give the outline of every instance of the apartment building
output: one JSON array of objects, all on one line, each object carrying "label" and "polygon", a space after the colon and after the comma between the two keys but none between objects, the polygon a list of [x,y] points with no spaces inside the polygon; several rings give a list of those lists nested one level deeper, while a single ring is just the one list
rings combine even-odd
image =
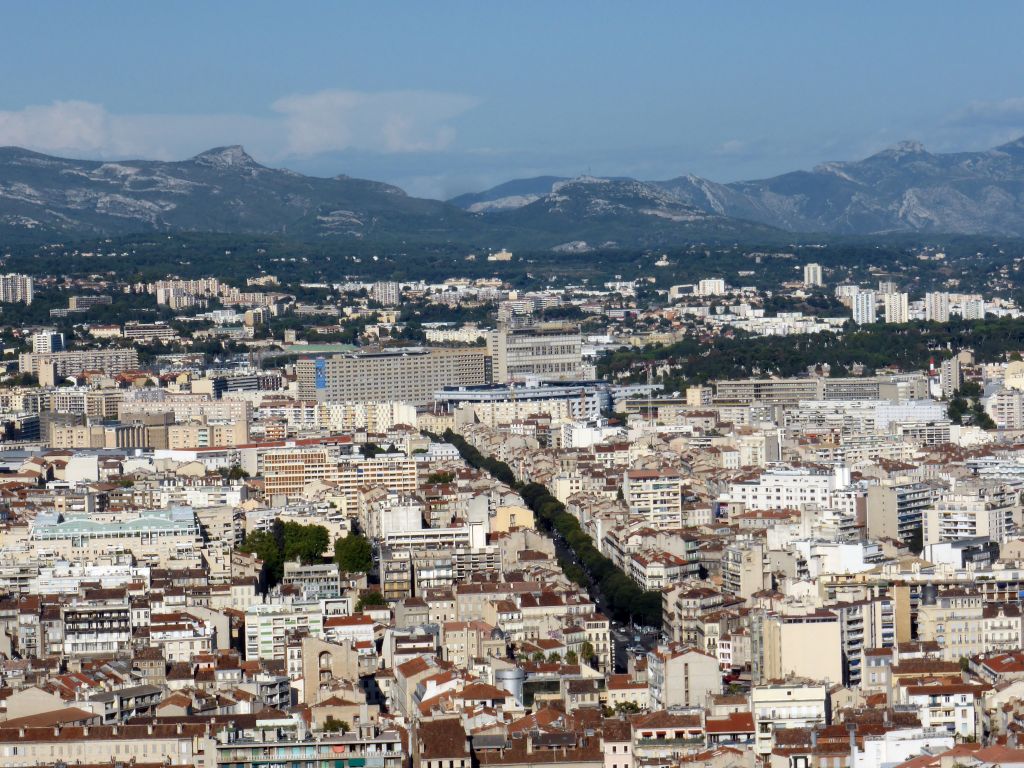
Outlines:
[{"label": "apartment building", "polygon": [[145,448],[153,445],[150,427],[142,424],[100,423],[85,425],[73,425],[50,423],[49,443],[52,448],[60,450],[68,449],[131,448]]},{"label": "apartment building", "polygon": [[907,544],[923,542],[924,515],[939,496],[942,487],[932,482],[886,481],[880,484],[869,486],[867,490],[866,513],[867,532],[872,538],[897,540]]},{"label": "apartment building", "polygon": [[36,354],[50,354],[56,352],[63,351],[65,347],[65,341],[64,334],[51,330],[43,330],[33,334],[31,340],[32,352]]},{"label": "apartment building", "polygon": [[293,585],[299,588],[307,599],[330,599],[340,597],[342,590],[342,582],[338,567],[334,564],[315,564],[307,565],[297,561],[284,563],[282,584],[287,585]]},{"label": "apartment building", "polygon": [[569,323],[519,323],[499,321],[497,329],[490,334],[489,347],[494,369],[494,380],[502,383],[530,378],[565,380],[576,380],[584,378],[582,359],[582,336],[578,327]]},{"label": "apartment building", "polygon": [[896,645],[897,621],[895,600],[888,597],[879,597],[874,599],[857,601],[852,603],[829,605],[827,609],[838,616],[840,625],[843,677],[842,681],[844,685],[860,685],[863,675],[864,649],[891,648]]},{"label": "apartment building", "polygon": [[661,646],[647,655],[648,664],[649,708],[654,711],[677,707],[703,707],[710,694],[720,693],[722,688],[722,678],[717,658],[693,647]]},{"label": "apartment building", "polygon": [[1022,644],[1022,625],[1020,605],[986,605],[982,593],[961,589],[952,589],[939,594],[935,599],[926,598],[918,610],[918,638],[937,642],[942,650],[942,658],[948,661],[957,661],[982,654],[1002,653],[1019,649]]},{"label": "apartment building", "polygon": [[853,322],[859,325],[872,324],[876,321],[876,295],[874,291],[866,290],[868,291],[860,291],[853,296],[852,301],[853,301],[852,308]]},{"label": "apartment building", "polygon": [[728,593],[742,599],[748,598],[765,587],[764,558],[765,547],[763,542],[749,539],[737,539],[727,545],[721,557],[722,588]]},{"label": "apartment building", "polygon": [[53,364],[55,376],[62,378],[79,374],[83,371],[100,371],[113,376],[129,370],[136,370],[139,365],[138,351],[133,348],[120,348],[116,349],[70,350],[46,354],[22,353],[19,357],[19,371],[38,376],[43,366],[49,364]]},{"label": "apartment building", "polygon": [[373,300],[386,307],[394,307],[400,302],[401,294],[401,288],[399,283],[392,281],[381,281],[375,283],[371,286],[370,295]]},{"label": "apartment building", "polygon": [[197,558],[202,546],[201,530],[193,509],[175,506],[176,508],[135,511],[108,515],[106,521],[89,517],[70,515],[66,518],[55,512],[39,512],[29,529],[28,543],[38,558],[47,561],[61,559],[71,562],[96,562],[119,552],[131,552],[140,563],[165,567],[171,562],[185,558]]},{"label": "apartment building", "polygon": [[149,618],[148,635],[150,647],[162,648],[165,659],[170,662],[190,662],[194,657],[204,653],[209,653],[214,649],[215,631],[213,625],[185,611],[165,613],[153,613]]},{"label": "apartment building", "polygon": [[818,468],[777,466],[753,473],[747,477],[730,484],[728,492],[719,501],[743,505],[749,510],[776,509],[780,508],[803,509],[814,507],[825,508],[832,506],[834,490],[848,484],[848,473],[840,466],[833,471]]},{"label": "apartment building", "polygon": [[631,513],[645,518],[656,528],[681,527],[683,478],[678,471],[669,469],[657,470],[636,470],[625,471],[622,489],[624,499]]},{"label": "apartment building", "polygon": [[166,724],[155,725],[150,723],[65,727],[11,727],[0,729],[0,765],[4,768],[20,768],[27,766],[64,764],[105,765],[116,765],[115,756],[125,764],[166,764],[189,765],[205,760],[196,745],[202,743],[206,733],[206,725],[190,723]]},{"label": "apartment building", "polygon": [[146,323],[131,321],[124,323],[122,334],[124,338],[134,340],[150,341],[155,340],[169,340],[178,338],[178,333],[174,328],[163,323]]},{"label": "apartment building", "polygon": [[949,322],[950,314],[950,298],[948,293],[942,292],[930,292],[925,294],[925,319],[929,322],[937,322],[942,323]]},{"label": "apartment building", "polygon": [[96,420],[111,420],[117,418],[120,405],[126,395],[120,390],[92,390],[81,388],[60,388],[47,393],[49,410],[55,413],[84,415]]},{"label": "apartment building", "polygon": [[645,591],[660,590],[679,582],[691,574],[692,570],[692,565],[690,561],[669,552],[653,551],[645,551],[631,554],[627,559],[626,566],[627,575]]},{"label": "apartment building", "polygon": [[715,401],[726,403],[790,403],[795,404],[803,400],[815,400],[824,399],[824,380],[820,378],[792,378],[790,379],[760,379],[722,380],[715,382]]},{"label": "apartment building", "polygon": [[298,497],[306,487],[315,482],[333,482],[337,476],[337,460],[335,452],[328,447],[314,446],[284,448],[279,450],[269,450],[262,455],[262,470],[265,492],[268,497],[279,496]]},{"label": "apartment building", "polygon": [[201,448],[217,446],[231,447],[246,444],[249,440],[249,423],[245,421],[215,422],[215,421],[167,425],[167,448],[172,450],[192,448]]},{"label": "apartment building", "polygon": [[[288,766],[292,768],[318,768],[343,762],[351,766],[369,766],[377,768],[403,768],[407,759],[402,736],[395,730],[382,730],[366,724],[346,733],[320,733],[311,737],[300,738],[291,725],[282,731],[280,720],[270,720],[261,730],[251,734],[234,734],[226,729],[219,733],[214,747],[208,750],[215,761],[210,764],[219,768],[244,765]],[[339,755],[344,755],[344,760],[339,760]]]},{"label": "apartment building", "polygon": [[755,661],[757,679],[763,681],[796,676],[839,684],[843,679],[841,623],[837,614],[826,608],[805,613],[787,614],[768,613],[754,623],[755,645],[758,649]]},{"label": "apartment building", "polygon": [[356,352],[324,358],[302,359],[296,362],[298,394],[301,399],[323,402],[369,402],[396,401],[420,405],[430,403],[436,391],[449,386],[463,386],[485,384],[489,379],[489,363],[487,351],[479,348],[397,348],[373,352]]},{"label": "apartment building", "polygon": [[967,740],[975,740],[978,732],[977,724],[976,703],[981,697],[984,690],[982,686],[959,682],[946,682],[938,684],[925,684],[906,687],[907,703],[916,708],[923,727],[931,728],[954,735]]},{"label": "apartment building", "polygon": [[704,297],[719,296],[725,295],[728,289],[724,278],[706,278],[698,281],[695,291],[696,295]]},{"label": "apartment building", "polygon": [[823,270],[821,265],[817,263],[809,263],[803,266],[803,282],[806,287],[820,287],[824,285],[823,276]]},{"label": "apartment building", "polygon": [[770,754],[774,745],[774,732],[786,729],[807,728],[830,723],[831,713],[829,702],[828,687],[809,680],[794,679],[783,682],[755,685],[751,691],[751,706],[755,728],[755,749],[758,755],[765,756]]},{"label": "apartment building", "polygon": [[132,631],[131,610],[127,599],[81,603],[75,602],[61,607],[61,616],[64,626],[63,652],[70,656],[78,657],[101,656],[111,657],[130,650],[133,635]]},{"label": "apartment building", "polygon": [[271,659],[283,661],[287,659],[287,637],[293,633],[308,634],[314,637],[323,637],[324,625],[324,616],[320,601],[295,601],[289,604],[273,603],[252,605],[247,608],[245,614],[245,653],[247,659]]},{"label": "apartment building", "polygon": [[977,483],[959,483],[948,491],[943,492],[927,511],[924,520],[924,544],[930,544],[982,537],[1002,543],[1015,534],[1021,509],[1017,492],[1012,486],[999,483],[981,482]]},{"label": "apartment building", "polygon": [[23,303],[28,305],[32,304],[34,295],[34,279],[30,276],[12,273],[0,276],[0,303]]},{"label": "apartment building", "polygon": [[118,408],[118,418],[122,420],[131,420],[147,415],[163,413],[172,413],[174,421],[180,423],[210,421],[250,421],[252,413],[252,405],[248,400],[238,399],[226,399],[216,400],[209,394],[166,393],[162,391],[158,394],[133,392],[121,402]]},{"label": "apartment building", "polygon": [[909,295],[906,293],[889,293],[883,295],[882,299],[883,305],[883,315],[886,323],[901,324],[908,323],[910,319],[909,310]]},{"label": "apartment building", "polygon": [[418,485],[416,464],[415,460],[403,454],[393,453],[384,453],[371,458],[365,458],[358,456],[346,457],[337,466],[336,476],[334,481],[339,495],[344,498],[349,509],[355,509],[358,504],[359,489],[365,487],[382,487],[399,494],[416,492]]}]

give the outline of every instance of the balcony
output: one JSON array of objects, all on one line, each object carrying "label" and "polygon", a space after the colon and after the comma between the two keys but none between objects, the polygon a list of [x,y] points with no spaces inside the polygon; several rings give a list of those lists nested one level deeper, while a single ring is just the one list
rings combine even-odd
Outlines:
[{"label": "balcony", "polygon": [[687,746],[702,745],[706,742],[703,736],[694,736],[690,737],[670,738],[643,738],[637,739],[635,743],[637,748],[655,748],[675,746]]}]

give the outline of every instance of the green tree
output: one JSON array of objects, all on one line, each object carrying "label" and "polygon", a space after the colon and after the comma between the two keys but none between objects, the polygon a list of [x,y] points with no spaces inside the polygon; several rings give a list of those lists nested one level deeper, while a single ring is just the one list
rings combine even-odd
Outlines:
[{"label": "green tree", "polygon": [[347,721],[334,719],[334,717],[329,715],[324,722],[323,729],[326,732],[338,732],[345,734],[351,730],[351,726]]},{"label": "green tree", "polygon": [[377,591],[371,591],[360,597],[355,607],[355,611],[359,612],[368,607],[381,607],[387,604],[381,592]]},{"label": "green tree", "polygon": [[448,471],[439,471],[433,472],[427,477],[427,484],[447,484],[452,482],[455,478],[455,473]]},{"label": "green tree", "polygon": [[543,662],[545,657],[542,651],[536,651],[531,655],[531,660],[538,663]]},{"label": "green tree", "polygon": [[367,573],[373,569],[373,554],[372,545],[366,537],[350,532],[348,536],[336,540],[334,548],[334,559],[341,571],[349,573]]},{"label": "green tree", "polygon": [[596,655],[594,647],[589,641],[585,641],[581,646],[580,653],[580,658],[587,663],[590,664]]},{"label": "green tree", "polygon": [[547,661],[550,663],[556,663],[561,661],[561,655],[554,651],[553,651],[548,654]]},{"label": "green tree", "polygon": [[324,553],[329,545],[329,533],[324,526],[312,524],[306,525],[287,521],[284,525],[284,549],[283,556],[286,561],[298,560],[305,564],[312,564],[322,562]]},{"label": "green tree", "polygon": [[565,656],[565,661],[567,664],[574,665],[579,663],[579,658],[576,652],[570,649]]},{"label": "green tree", "polygon": [[236,464],[228,468],[221,469],[221,475],[227,479],[232,480],[238,480],[248,478],[250,475],[240,465]]},{"label": "green tree", "polygon": [[280,581],[283,571],[283,556],[273,533],[257,530],[249,533],[239,547],[240,551],[252,554],[263,561],[268,582],[272,586]]}]

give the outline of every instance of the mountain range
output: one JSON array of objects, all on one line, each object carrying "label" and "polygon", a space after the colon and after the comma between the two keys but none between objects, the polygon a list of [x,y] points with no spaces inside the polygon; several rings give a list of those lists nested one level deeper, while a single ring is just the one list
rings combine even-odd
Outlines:
[{"label": "mountain range", "polygon": [[[797,171],[766,179],[722,184],[691,175],[660,181],[646,181],[644,186],[659,190],[676,203],[710,214],[757,222],[788,231],[860,235],[906,232],[1024,235],[1024,137],[984,152],[930,153],[919,142],[904,142],[859,161],[823,163],[810,171]],[[508,182],[483,192],[454,198],[451,202],[470,211],[500,215],[553,199],[566,178],[539,177]]]},{"label": "mountain range", "polygon": [[548,176],[510,181],[485,191],[442,201],[411,197],[393,185],[343,176],[320,178],[260,165],[239,146],[219,147],[182,161],[101,161],[62,159],[14,147],[0,148],[0,238],[46,240],[168,231],[281,235],[298,239],[401,244],[446,243],[469,247],[499,246],[577,251],[617,247],[654,247],[702,239],[784,241],[790,232],[862,235],[909,232],[1024,236],[1024,138],[983,152],[931,153],[918,143],[905,142],[860,161],[824,163],[810,171],[798,171],[767,179],[722,184],[690,175],[659,181],[591,177],[567,178]]}]

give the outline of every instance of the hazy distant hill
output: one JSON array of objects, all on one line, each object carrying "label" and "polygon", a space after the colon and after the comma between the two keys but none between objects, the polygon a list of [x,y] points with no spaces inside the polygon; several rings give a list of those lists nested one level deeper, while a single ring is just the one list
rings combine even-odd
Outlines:
[{"label": "hazy distant hill", "polygon": [[[759,222],[790,231],[859,234],[898,232],[982,233],[1024,236],[1024,138],[987,151],[933,154],[916,142],[905,142],[860,161],[823,163],[811,171],[797,171],[768,179],[722,184],[691,175],[645,184],[657,187],[676,202],[710,214]],[[472,199],[485,210],[505,212],[514,207],[514,196],[505,191],[516,188],[514,181],[476,195],[457,198],[451,202],[469,207],[462,201]],[[532,192],[546,178],[525,180]],[[522,200],[520,207],[532,204],[535,200]]]},{"label": "hazy distant hill", "polygon": [[16,148],[0,148],[0,236],[47,239],[162,231],[217,232],[284,235],[305,239],[323,238],[406,243],[449,242],[470,246],[589,247],[610,243],[626,247],[670,243],[703,237],[778,234],[763,225],[738,222],[679,202],[657,187],[630,181],[585,179],[566,182],[553,178],[508,184],[506,191],[530,198],[525,205],[512,206],[507,215],[477,213],[442,201],[414,198],[392,185],[346,177],[318,178],[260,165],[239,146],[216,148],[181,162],[136,161],[104,162],[63,159]]},{"label": "hazy distant hill", "polygon": [[576,251],[626,245],[656,246],[676,239],[731,238],[774,238],[782,233],[764,225],[723,216],[680,201],[676,196],[652,184],[631,180],[582,177],[578,179],[555,181],[550,191],[523,205],[516,207],[506,206],[493,208],[485,215],[490,220],[518,230],[548,234],[554,238],[562,238],[559,248]]},{"label": "hazy distant hill", "polygon": [[564,177],[550,176],[540,176],[532,178],[512,180],[480,193],[468,193],[449,200],[452,204],[470,211],[481,212],[517,208],[530,203],[551,192],[554,184],[568,180]]},{"label": "hazy distant hill", "polygon": [[399,188],[378,182],[343,177],[317,178],[259,165],[239,146],[216,148],[181,162],[133,161],[103,162],[60,159],[17,148],[0,148],[0,227],[12,231],[34,230],[59,235],[109,234],[165,230],[287,234],[299,237],[338,236],[352,238],[399,236],[412,232],[429,239],[446,237],[454,228],[468,235],[481,226],[474,216],[443,202],[409,197]]}]

